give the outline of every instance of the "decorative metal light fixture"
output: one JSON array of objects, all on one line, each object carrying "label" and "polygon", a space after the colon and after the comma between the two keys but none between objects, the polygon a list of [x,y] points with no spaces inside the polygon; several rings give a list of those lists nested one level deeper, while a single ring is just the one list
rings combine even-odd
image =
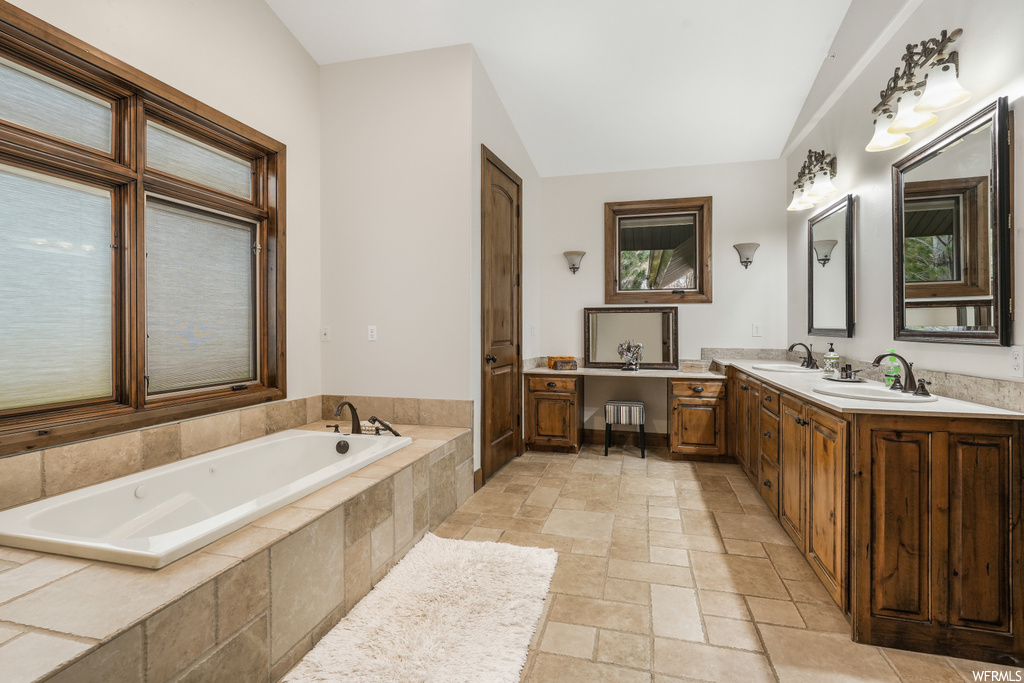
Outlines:
[{"label": "decorative metal light fixture", "polygon": [[563,254],[567,261],[570,270],[574,274],[579,270],[581,261],[586,252],[584,251],[565,251]]},{"label": "decorative metal light fixture", "polygon": [[758,243],[741,243],[733,245],[739,255],[740,262],[746,270],[752,262],[754,254],[761,244]]},{"label": "decorative metal light fixture", "polygon": [[[917,44],[908,44],[902,60],[905,66],[896,69],[884,90],[880,92],[880,101],[873,109],[875,133],[865,149],[870,152],[884,151],[906,144],[911,138],[906,134],[933,124],[938,120],[934,113],[957,105],[969,100],[972,95],[958,84],[959,60],[957,51],[947,51],[948,46],[962,35],[962,28],[948,34],[944,29],[938,38],[933,38]],[[928,69],[921,81],[917,79],[917,71]]]},{"label": "decorative metal light fixture", "polygon": [[828,154],[823,150],[818,152],[809,149],[807,158],[799,170],[792,201],[786,210],[795,211],[807,209],[838,192],[831,179],[836,176],[837,161],[835,156]]},{"label": "decorative metal light fixture", "polygon": [[830,261],[832,251],[839,241],[832,239],[828,240],[818,240],[813,242],[813,248],[815,252],[816,259],[823,267]]}]

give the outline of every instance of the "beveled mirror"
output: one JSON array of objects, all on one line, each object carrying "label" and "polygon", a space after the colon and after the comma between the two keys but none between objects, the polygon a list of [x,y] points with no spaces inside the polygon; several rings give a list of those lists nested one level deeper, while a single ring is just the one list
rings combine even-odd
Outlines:
[{"label": "beveled mirror", "polygon": [[640,363],[640,369],[675,369],[678,365],[678,342],[677,309],[673,307],[606,307],[604,308],[584,308],[584,367],[623,367],[618,351],[618,345],[628,340],[643,343],[643,357]]},{"label": "beveled mirror", "polygon": [[808,334],[821,336],[852,337],[854,325],[854,199],[852,195],[848,195],[810,218],[808,224]]},{"label": "beveled mirror", "polygon": [[1011,342],[1010,305],[1012,274],[1010,223],[1010,152],[1012,145],[1008,103],[1004,97],[893,166],[894,208],[894,327],[895,339],[1009,346]]}]

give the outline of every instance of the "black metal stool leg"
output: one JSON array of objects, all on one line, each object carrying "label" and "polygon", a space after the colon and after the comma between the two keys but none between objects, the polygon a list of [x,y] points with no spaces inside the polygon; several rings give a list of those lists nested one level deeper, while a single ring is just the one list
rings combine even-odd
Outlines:
[{"label": "black metal stool leg", "polygon": [[605,438],[605,450],[604,454],[606,457],[608,456],[610,440],[611,430],[611,423],[606,423]]},{"label": "black metal stool leg", "polygon": [[644,424],[641,422],[639,426],[640,446],[641,454],[641,458],[645,458],[645,433]]}]

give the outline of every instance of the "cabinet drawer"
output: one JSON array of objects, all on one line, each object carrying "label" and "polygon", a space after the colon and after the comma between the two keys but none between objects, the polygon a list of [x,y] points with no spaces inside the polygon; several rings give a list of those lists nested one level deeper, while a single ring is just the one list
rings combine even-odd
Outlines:
[{"label": "cabinet drawer", "polygon": [[779,507],[779,467],[762,455],[759,460],[760,460],[758,487],[762,496],[772,513],[777,515]]},{"label": "cabinet drawer", "polygon": [[779,415],[780,405],[780,392],[765,384],[762,388],[761,406],[776,415]]},{"label": "cabinet drawer", "polygon": [[772,462],[778,464],[779,431],[779,418],[774,415],[766,409],[762,409],[760,421],[760,452]]},{"label": "cabinet drawer", "polygon": [[669,392],[673,396],[695,398],[716,398],[725,396],[725,386],[724,381],[691,380],[673,379],[670,382]]},{"label": "cabinet drawer", "polygon": [[554,377],[538,377],[530,377],[528,386],[530,391],[551,391],[576,392],[576,378]]}]

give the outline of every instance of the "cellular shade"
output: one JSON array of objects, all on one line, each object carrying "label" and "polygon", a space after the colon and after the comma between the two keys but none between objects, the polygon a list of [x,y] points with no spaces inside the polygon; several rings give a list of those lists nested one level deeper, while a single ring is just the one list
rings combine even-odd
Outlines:
[{"label": "cellular shade", "polygon": [[65,84],[37,73],[8,60],[0,58],[0,119],[58,138],[107,153],[111,152],[112,114],[110,103]]},{"label": "cellular shade", "polygon": [[111,195],[109,191],[0,165],[0,344],[0,410],[5,410],[112,396],[112,316]]},{"label": "cellular shade", "polygon": [[244,199],[252,199],[252,167],[250,161],[227,153],[151,121],[147,121],[147,134],[146,163],[148,168],[164,172],[201,185]]},{"label": "cellular shade", "polygon": [[249,381],[255,378],[254,234],[255,224],[148,197],[145,209],[147,366],[149,394]]}]

